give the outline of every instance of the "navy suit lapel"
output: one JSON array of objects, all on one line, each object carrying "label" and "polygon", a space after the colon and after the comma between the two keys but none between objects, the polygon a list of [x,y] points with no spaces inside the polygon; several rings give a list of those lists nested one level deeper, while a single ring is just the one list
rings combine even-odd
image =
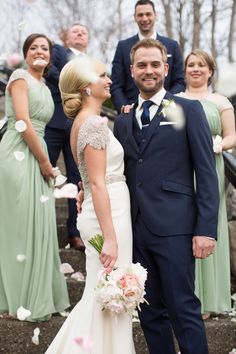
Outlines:
[{"label": "navy suit lapel", "polygon": [[[162,101],[155,115],[151,121],[149,126],[148,129],[146,137],[145,142],[142,146],[140,153],[145,149],[152,137],[157,128],[158,129],[160,125],[160,123],[164,118],[163,114],[161,112],[163,108],[162,103]],[[166,93],[163,99],[167,99],[168,100],[173,99],[173,95],[172,95],[167,92]]]}]

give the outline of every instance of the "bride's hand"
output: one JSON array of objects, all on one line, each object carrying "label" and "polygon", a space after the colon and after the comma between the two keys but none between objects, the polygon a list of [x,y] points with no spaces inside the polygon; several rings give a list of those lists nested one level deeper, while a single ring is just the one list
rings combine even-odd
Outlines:
[{"label": "bride's hand", "polygon": [[118,246],[115,238],[111,238],[113,239],[105,240],[104,241],[104,242],[101,254],[100,255],[100,260],[103,265],[104,268],[106,268],[106,272],[110,273],[114,267],[118,256]]}]

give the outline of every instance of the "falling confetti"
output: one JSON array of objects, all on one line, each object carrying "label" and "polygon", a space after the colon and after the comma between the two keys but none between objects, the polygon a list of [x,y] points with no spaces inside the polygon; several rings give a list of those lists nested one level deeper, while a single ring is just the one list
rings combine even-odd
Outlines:
[{"label": "falling confetti", "polygon": [[20,120],[16,122],[15,125],[15,129],[19,132],[23,132],[27,129],[27,125],[24,120]]},{"label": "falling confetti", "polygon": [[73,273],[71,276],[71,278],[79,282],[84,282],[85,280],[85,276],[80,272],[75,272],[77,273]]},{"label": "falling confetti", "polygon": [[66,177],[61,174],[59,175],[55,178],[55,181],[54,186],[57,187],[65,183],[67,179]]},{"label": "falling confetti", "polygon": [[74,271],[74,270],[69,263],[62,263],[60,266],[60,272],[64,274],[71,273],[75,272]]},{"label": "falling confetti", "polygon": [[21,162],[23,159],[24,161],[25,155],[25,153],[20,151],[16,151],[15,150],[14,155],[16,159],[17,160]]},{"label": "falling confetti", "polygon": [[41,203],[44,203],[48,201],[49,199],[49,197],[44,195],[41,195],[40,200]]},{"label": "falling confetti", "polygon": [[36,327],[33,332],[32,341],[35,345],[39,345],[39,339],[40,329],[37,327]]},{"label": "falling confetti", "polygon": [[23,321],[30,316],[31,316],[31,311],[28,310],[21,306],[21,308],[20,306],[17,310],[17,319],[20,319],[18,320]]},{"label": "falling confetti", "polygon": [[20,262],[24,262],[26,258],[26,256],[22,254],[18,254],[16,257],[17,261]]},{"label": "falling confetti", "polygon": [[64,198],[68,198],[72,199],[76,198],[76,197],[78,193],[78,189],[76,185],[72,183],[67,183],[69,184],[64,185],[61,189],[55,188],[54,193],[54,197],[57,199]]}]

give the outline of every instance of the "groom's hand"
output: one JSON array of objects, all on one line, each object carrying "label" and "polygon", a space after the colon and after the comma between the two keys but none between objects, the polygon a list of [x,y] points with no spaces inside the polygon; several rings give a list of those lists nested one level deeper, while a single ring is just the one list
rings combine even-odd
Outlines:
[{"label": "groom's hand", "polygon": [[199,236],[194,236],[192,242],[192,244],[193,254],[195,258],[203,259],[206,258],[212,254],[215,248],[216,243],[215,239],[210,239],[209,237]]},{"label": "groom's hand", "polygon": [[80,182],[78,183],[80,190],[78,194],[77,193],[76,200],[77,212],[80,213],[81,213],[82,209],[82,204],[84,200],[84,191],[82,182]]}]

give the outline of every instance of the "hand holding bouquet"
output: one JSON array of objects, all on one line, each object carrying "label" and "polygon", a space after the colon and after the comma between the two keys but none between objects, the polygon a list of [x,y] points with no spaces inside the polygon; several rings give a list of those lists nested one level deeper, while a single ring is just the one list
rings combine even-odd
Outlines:
[{"label": "hand holding bouquet", "polygon": [[[114,268],[109,274],[102,270],[99,275],[98,285],[95,289],[95,294],[97,301],[101,304],[102,310],[107,310],[113,313],[118,314],[127,313],[132,315],[136,307],[139,307],[140,303],[147,302],[144,298],[145,292],[144,287],[147,276],[147,271],[138,263],[120,268]],[[102,235],[95,235],[89,242],[100,254],[103,244],[103,239]]]}]

